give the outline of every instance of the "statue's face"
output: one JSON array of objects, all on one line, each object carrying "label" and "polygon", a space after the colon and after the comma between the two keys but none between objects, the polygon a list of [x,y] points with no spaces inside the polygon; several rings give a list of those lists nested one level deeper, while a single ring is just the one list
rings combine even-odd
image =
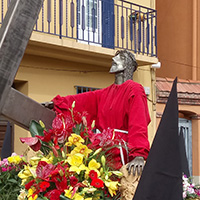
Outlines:
[{"label": "statue's face", "polygon": [[125,63],[126,57],[124,56],[127,56],[121,53],[120,53],[111,59],[114,61],[112,61],[112,65],[109,72],[111,73],[115,73],[119,72],[124,71],[125,67]]}]

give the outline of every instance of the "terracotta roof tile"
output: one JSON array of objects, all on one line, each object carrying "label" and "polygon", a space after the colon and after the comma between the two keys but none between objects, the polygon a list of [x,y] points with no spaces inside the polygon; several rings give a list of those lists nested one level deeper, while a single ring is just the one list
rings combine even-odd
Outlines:
[{"label": "terracotta roof tile", "polygon": [[[200,81],[187,80],[183,79],[178,79],[177,88],[177,92],[179,93],[200,94]],[[173,80],[174,79],[168,78],[158,78],[160,77],[156,78],[156,82],[157,90],[161,92],[170,92]]]}]

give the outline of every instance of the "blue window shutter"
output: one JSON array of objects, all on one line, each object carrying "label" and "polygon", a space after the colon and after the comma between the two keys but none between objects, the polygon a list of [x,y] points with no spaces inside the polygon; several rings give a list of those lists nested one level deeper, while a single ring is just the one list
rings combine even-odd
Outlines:
[{"label": "blue window shutter", "polygon": [[112,48],[114,49],[114,16],[114,0],[102,0],[102,46],[108,48]]}]

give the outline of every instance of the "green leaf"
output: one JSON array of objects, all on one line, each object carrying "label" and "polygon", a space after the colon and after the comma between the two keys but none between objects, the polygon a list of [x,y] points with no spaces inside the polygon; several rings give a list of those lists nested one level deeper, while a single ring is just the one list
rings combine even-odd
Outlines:
[{"label": "green leaf", "polygon": [[68,198],[63,195],[60,195],[60,200],[72,200]]},{"label": "green leaf", "polygon": [[35,137],[37,135],[43,136],[43,132],[44,128],[40,127],[42,126],[37,122],[38,121],[32,120],[30,124],[30,125],[29,129],[32,136],[33,137]]},{"label": "green leaf", "polygon": [[48,198],[44,197],[38,197],[37,200],[48,200]]},{"label": "green leaf", "polygon": [[18,181],[14,179],[9,179],[8,181],[12,183],[16,183],[17,185]]}]

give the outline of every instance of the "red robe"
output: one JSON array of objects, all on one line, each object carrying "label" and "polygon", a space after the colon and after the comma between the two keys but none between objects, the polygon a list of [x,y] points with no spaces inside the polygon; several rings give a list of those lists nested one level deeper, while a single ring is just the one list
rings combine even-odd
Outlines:
[{"label": "red robe", "polygon": [[[67,109],[71,107],[74,100],[75,102],[75,107],[79,112],[86,111],[90,114],[90,121],[95,120],[95,124],[97,128],[101,131],[104,129],[111,128],[123,130],[128,131],[128,134],[120,133],[123,140],[127,142],[129,149],[129,161],[130,161],[137,156],[141,156],[145,159],[147,158],[149,150],[149,144],[147,132],[147,127],[150,122],[150,118],[147,105],[147,100],[146,95],[143,88],[140,84],[135,82],[131,80],[127,80],[127,81],[120,85],[114,84],[106,88],[99,90],[84,93],[75,95],[71,95],[64,97],[57,96],[53,99],[55,111],[64,113],[69,111]],[[115,151],[116,155],[115,161],[118,161],[118,165],[117,168],[121,167],[121,160],[119,150],[117,147]]]}]

